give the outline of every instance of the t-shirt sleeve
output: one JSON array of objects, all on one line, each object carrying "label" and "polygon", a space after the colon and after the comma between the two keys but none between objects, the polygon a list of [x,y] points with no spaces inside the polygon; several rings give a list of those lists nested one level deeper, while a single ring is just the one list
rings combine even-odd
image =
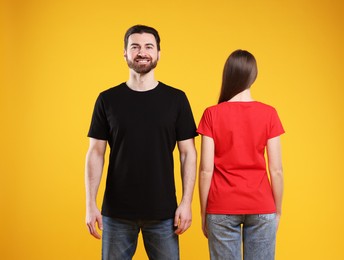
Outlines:
[{"label": "t-shirt sleeve", "polygon": [[268,135],[268,139],[270,139],[278,136],[284,133],[285,132],[280,119],[276,110],[274,108],[271,114],[270,121],[270,127]]},{"label": "t-shirt sleeve", "polygon": [[97,99],[95,104],[93,113],[91,123],[88,134],[88,138],[89,137],[102,140],[108,140],[109,136],[109,127],[105,111],[104,103],[101,95],[99,95]]},{"label": "t-shirt sleeve", "polygon": [[213,138],[212,124],[212,120],[211,113],[209,109],[209,108],[205,110],[201,118],[197,131],[199,134],[207,136]]},{"label": "t-shirt sleeve", "polygon": [[191,108],[191,107],[185,93],[181,93],[183,94],[180,97],[180,108],[177,120],[176,127],[176,137],[177,141],[187,140],[188,139],[193,138],[198,135],[197,134],[196,130],[196,126]]}]

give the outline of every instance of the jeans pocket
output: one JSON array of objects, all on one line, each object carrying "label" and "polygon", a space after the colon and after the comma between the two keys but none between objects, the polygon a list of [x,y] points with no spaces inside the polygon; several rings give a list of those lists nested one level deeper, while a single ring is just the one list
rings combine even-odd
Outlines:
[{"label": "jeans pocket", "polygon": [[257,215],[259,219],[267,221],[271,221],[275,219],[276,217],[276,213],[272,213],[270,214],[259,214]]},{"label": "jeans pocket", "polygon": [[219,224],[226,220],[228,215],[220,214],[207,214],[207,221],[217,224]]}]

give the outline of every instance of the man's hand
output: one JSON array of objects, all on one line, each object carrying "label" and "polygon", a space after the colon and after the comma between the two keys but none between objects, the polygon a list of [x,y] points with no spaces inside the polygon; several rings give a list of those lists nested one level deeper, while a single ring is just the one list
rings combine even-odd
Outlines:
[{"label": "man's hand", "polygon": [[86,223],[89,231],[91,235],[98,239],[102,238],[101,237],[99,233],[97,232],[96,223],[97,223],[99,229],[102,230],[103,228],[102,220],[102,216],[98,208],[96,207],[95,207],[91,209],[87,209],[86,218]]},{"label": "man's hand", "polygon": [[184,233],[191,225],[192,220],[191,205],[187,203],[184,203],[182,202],[177,209],[175,215],[174,221],[174,225],[176,228],[175,233],[178,235],[180,235]]}]

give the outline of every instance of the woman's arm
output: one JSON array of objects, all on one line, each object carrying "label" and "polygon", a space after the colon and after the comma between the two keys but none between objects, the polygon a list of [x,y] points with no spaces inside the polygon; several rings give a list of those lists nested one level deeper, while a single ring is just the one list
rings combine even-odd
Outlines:
[{"label": "woman's arm", "polygon": [[212,138],[202,135],[201,152],[201,156],[199,172],[199,191],[201,211],[202,223],[202,229],[205,236],[208,237],[206,225],[206,210],[209,190],[213,173],[214,165],[214,142]]},{"label": "woman's arm", "polygon": [[281,150],[280,137],[278,136],[268,140],[267,146],[268,164],[273,194],[276,207],[277,221],[277,229],[282,212],[282,202],[284,185],[283,176],[282,159]]}]

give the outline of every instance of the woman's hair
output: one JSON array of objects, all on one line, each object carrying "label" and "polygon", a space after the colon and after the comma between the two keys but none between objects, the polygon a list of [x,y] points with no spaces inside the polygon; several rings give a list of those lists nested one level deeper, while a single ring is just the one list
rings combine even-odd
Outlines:
[{"label": "woman's hair", "polygon": [[135,25],[128,29],[124,37],[124,47],[126,50],[128,43],[128,39],[130,35],[137,33],[141,34],[144,33],[152,34],[155,38],[157,45],[157,50],[160,51],[160,37],[157,30],[151,27],[143,25]]},{"label": "woman's hair", "polygon": [[258,73],[257,66],[255,58],[252,54],[247,51],[243,50],[236,50],[229,56],[225,64],[223,72],[222,85],[218,103],[224,102],[229,100],[239,93],[247,89],[252,85],[256,78]]}]

